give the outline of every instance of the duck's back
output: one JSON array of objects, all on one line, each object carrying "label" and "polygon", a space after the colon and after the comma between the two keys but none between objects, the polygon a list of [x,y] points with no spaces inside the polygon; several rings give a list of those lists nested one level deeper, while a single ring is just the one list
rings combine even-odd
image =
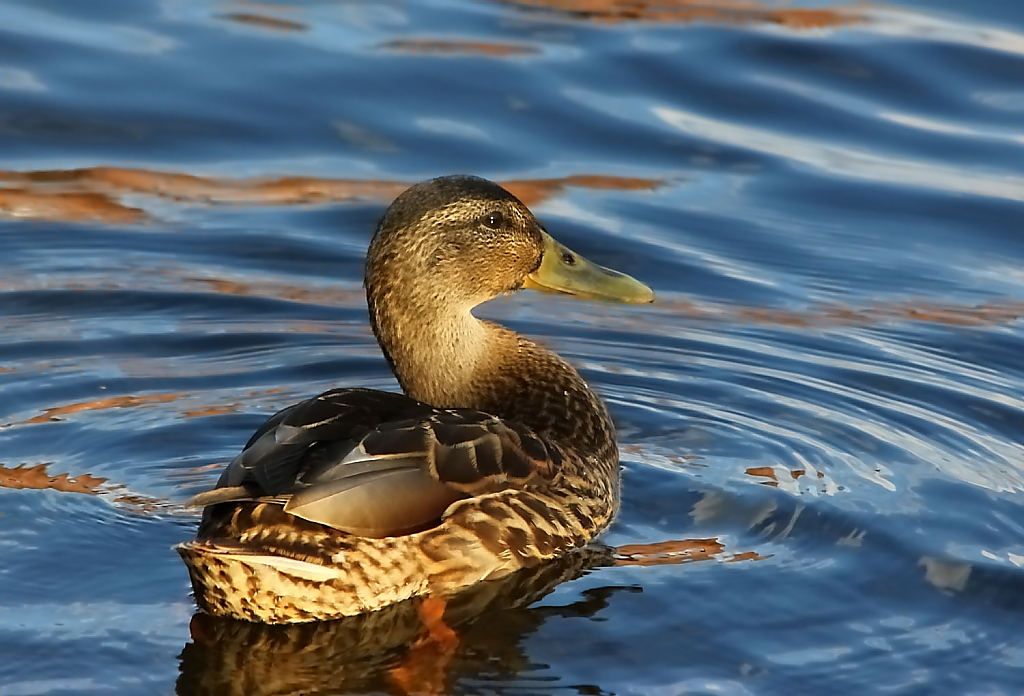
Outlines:
[{"label": "duck's back", "polygon": [[332,390],[278,412],[256,431],[241,454],[228,465],[214,490],[198,495],[193,503],[206,507],[196,541],[178,547],[190,570],[199,606],[210,613],[273,623],[327,619],[369,611],[427,591],[448,592],[528,566],[584,544],[607,524],[614,501],[598,502],[579,486],[593,484],[573,471],[581,463],[523,425],[470,409],[437,409],[400,394],[362,389]]}]

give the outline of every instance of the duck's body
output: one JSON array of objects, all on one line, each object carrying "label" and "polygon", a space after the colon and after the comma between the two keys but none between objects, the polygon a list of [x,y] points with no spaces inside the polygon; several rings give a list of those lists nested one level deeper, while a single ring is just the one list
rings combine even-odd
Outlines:
[{"label": "duck's body", "polygon": [[472,317],[472,306],[525,285],[627,301],[651,301],[650,291],[632,279],[591,265],[549,238],[523,204],[495,184],[469,177],[447,177],[417,185],[398,198],[383,219],[368,251],[366,286],[373,330],[405,394],[356,389],[336,389],[291,407],[270,418],[225,471],[216,488],[195,498],[205,510],[196,541],[177,547],[188,566],[199,607],[208,613],[267,623],[324,620],[371,611],[421,594],[450,594],[485,579],[496,578],[565,553],[589,542],[611,522],[619,502],[618,452],[608,411],[576,371],[560,357],[504,328]]}]

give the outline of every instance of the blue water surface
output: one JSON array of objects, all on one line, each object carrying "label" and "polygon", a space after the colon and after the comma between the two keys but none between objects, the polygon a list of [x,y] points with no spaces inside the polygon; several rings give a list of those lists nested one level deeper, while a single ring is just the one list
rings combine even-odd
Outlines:
[{"label": "blue water surface", "polygon": [[192,537],[199,517],[182,502],[209,486],[267,414],[331,386],[397,387],[368,330],[360,279],[366,243],[388,202],[410,183],[442,174],[471,173],[501,181],[530,205],[553,235],[588,258],[642,278],[659,294],[653,307],[616,307],[524,292],[486,305],[479,313],[541,340],[575,363],[608,402],[618,425],[625,481],[623,509],[600,549],[452,606],[459,644],[418,687],[423,694],[1020,695],[1024,686],[1024,4],[1005,0],[857,2],[546,0],[310,0],[285,4],[234,0],[0,0],[0,694],[358,694],[403,692],[394,671],[417,657],[417,624],[354,622],[282,630],[195,618],[187,573],[171,546]]}]

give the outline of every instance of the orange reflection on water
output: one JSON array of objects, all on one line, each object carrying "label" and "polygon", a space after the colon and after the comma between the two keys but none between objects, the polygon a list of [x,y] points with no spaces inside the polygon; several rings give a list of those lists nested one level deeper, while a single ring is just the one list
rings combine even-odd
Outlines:
[{"label": "orange reflection on water", "polygon": [[452,56],[464,56],[469,55],[493,58],[505,58],[538,54],[538,50],[534,47],[524,44],[494,41],[481,41],[449,39],[407,38],[399,38],[380,44],[383,49],[419,55]]},{"label": "orange reflection on water", "polygon": [[852,10],[832,8],[809,8],[782,6],[776,2],[759,2],[752,0],[505,0],[506,3],[537,11],[552,12],[572,18],[607,24],[638,22],[665,24],[700,22],[710,24],[773,24],[800,30],[820,29],[846,26],[863,21],[862,15]]},{"label": "orange reflection on water", "polygon": [[759,467],[751,467],[746,469],[745,473],[751,476],[758,477],[762,477],[769,480],[759,482],[765,485],[775,487],[777,487],[778,483],[777,475],[775,471],[772,467],[764,466]]},{"label": "orange reflection on water", "polygon": [[[766,478],[770,480],[760,482],[764,485],[773,486],[778,486],[778,474],[774,468],[766,466],[752,467],[746,469],[745,473],[751,476]],[[796,480],[808,473],[803,469],[795,469],[788,472],[792,479]],[[823,472],[816,472],[816,478],[824,478]]]},{"label": "orange reflection on water", "polygon": [[113,201],[108,195],[94,192],[41,190],[30,188],[0,188],[0,212],[17,218],[36,219],[67,222],[106,222],[119,225],[131,224],[141,222],[145,217],[144,211]]},{"label": "orange reflection on water", "polygon": [[107,479],[84,474],[72,477],[65,473],[54,476],[49,475],[47,469],[49,465],[44,463],[31,466],[20,465],[16,467],[10,468],[0,463],[0,487],[14,489],[49,489],[64,492],[78,493],[96,495]]},{"label": "orange reflection on water", "polygon": [[[183,290],[200,290],[208,292],[238,296],[268,298],[310,304],[316,304],[340,307],[360,307],[365,305],[365,293],[360,289],[329,286],[307,287],[268,280],[248,282],[219,278],[203,278],[185,277],[171,280],[179,280]],[[319,332],[315,324],[309,324],[308,332]]]},{"label": "orange reflection on water", "polygon": [[[213,404],[185,410],[180,414],[186,418],[196,418],[228,415],[242,412],[251,405],[252,400],[263,399],[269,396],[285,393],[286,387],[275,387],[270,389],[251,390],[241,395],[242,401],[232,401],[227,403]],[[194,468],[194,472],[202,472],[220,468],[224,465],[217,463]],[[211,371],[211,374],[224,374],[216,373]]]},{"label": "orange reflection on water", "polygon": [[880,319],[894,321],[910,321],[925,322],[959,326],[977,326],[1009,323],[1024,316],[1024,302],[1005,300],[994,301],[975,305],[942,305],[926,299],[897,305],[877,305],[861,310],[849,310],[838,307],[829,308],[832,317],[845,323],[854,323],[862,320],[876,322]]},{"label": "orange reflection on water", "polygon": [[303,23],[283,19],[265,14],[253,12],[238,12],[219,15],[220,18],[237,23],[262,29],[285,32],[303,32],[309,30],[309,26]]},{"label": "orange reflection on water", "polygon": [[672,540],[643,544],[628,544],[619,546],[614,549],[616,566],[645,566],[674,565],[715,559],[726,562],[733,562],[749,560],[763,560],[768,558],[752,551],[733,553],[727,552],[723,543],[716,538]]},{"label": "orange reflection on water", "polygon": [[1002,298],[973,305],[951,302],[941,304],[933,300],[920,299],[889,303],[877,303],[861,308],[837,304],[817,306],[799,311],[742,306],[702,304],[684,300],[656,300],[657,304],[676,316],[683,316],[689,319],[731,323],[772,325],[795,328],[826,328],[842,326],[868,326],[889,323],[922,322],[964,327],[973,327],[1008,324],[1024,317],[1024,301]]},{"label": "orange reflection on water", "polygon": [[114,503],[131,509],[135,512],[142,513],[173,509],[173,505],[165,501],[145,495],[133,493],[121,484],[110,484],[106,478],[83,474],[73,477],[66,473],[51,476],[48,472],[49,463],[45,463],[29,466],[23,465],[8,467],[0,462],[0,488],[43,490],[52,490],[60,492],[91,495],[112,494]]},{"label": "orange reflection on water", "polygon": [[208,417],[234,414],[242,411],[246,405],[236,402],[225,404],[220,404],[185,410],[182,415],[186,418]]},{"label": "orange reflection on water", "polygon": [[208,177],[181,173],[107,167],[76,170],[32,173],[28,176],[50,175],[51,181],[64,177],[66,181],[94,185],[110,193],[120,195],[127,193],[147,194],[183,202],[287,205],[330,201],[375,200],[396,196],[405,186],[398,182],[387,181],[332,179],[297,176],[239,179],[224,177]]},{"label": "orange reflection on water", "polygon": [[[119,199],[128,195],[146,195],[185,204],[271,205],[277,206],[336,203],[358,201],[389,202],[409,186],[409,182],[381,180],[337,179],[296,176],[241,178],[199,176],[190,174],[114,167],[95,167],[74,170],[0,171],[0,213],[19,218],[128,224],[144,222],[147,216],[143,211],[125,204]],[[556,179],[518,180],[504,182],[508,189],[521,197],[527,205],[535,205],[570,187],[599,190],[654,190],[662,184],[660,180],[598,175],[575,175]]]},{"label": "orange reflection on water", "polygon": [[574,175],[555,179],[532,179],[503,181],[502,185],[528,206],[538,205],[568,188],[596,190],[638,191],[654,191],[664,185],[663,180],[637,177],[625,177],[602,175]]},{"label": "orange reflection on water", "polygon": [[181,173],[110,167],[95,167],[74,170],[0,171],[0,212],[15,217],[67,221],[98,221],[120,224],[143,222],[146,216],[142,211],[124,204],[119,198],[131,194],[148,195],[181,203],[249,205],[290,205],[364,200],[387,201],[398,195],[407,186],[401,182],[333,179],[295,176],[238,179],[223,177],[207,177]]},{"label": "orange reflection on water", "polygon": [[146,404],[171,402],[182,397],[184,395],[171,393],[145,396],[121,396],[76,403],[63,406],[45,409],[43,413],[28,420],[11,425],[32,424],[59,421],[65,416],[79,412],[126,408],[130,408]]}]

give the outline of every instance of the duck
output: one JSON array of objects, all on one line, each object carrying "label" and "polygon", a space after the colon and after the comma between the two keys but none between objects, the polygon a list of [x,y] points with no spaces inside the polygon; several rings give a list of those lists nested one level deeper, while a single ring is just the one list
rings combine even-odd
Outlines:
[{"label": "duck", "polygon": [[416,597],[450,597],[477,584],[551,561],[585,547],[609,526],[620,504],[619,450],[609,409],[574,367],[551,350],[499,324],[476,318],[472,309],[489,300],[525,289],[630,304],[652,303],[653,290],[632,277],[590,262],[554,239],[520,199],[496,183],[475,176],[443,176],[413,185],[392,201],[367,247],[364,279],[370,326],[402,392],[340,387],[287,407],[269,418],[224,469],[215,487],[193,497],[187,504],[203,511],[195,539],[176,547],[188,570],[199,611],[256,623],[284,624],[331,620],[373,612]]}]

